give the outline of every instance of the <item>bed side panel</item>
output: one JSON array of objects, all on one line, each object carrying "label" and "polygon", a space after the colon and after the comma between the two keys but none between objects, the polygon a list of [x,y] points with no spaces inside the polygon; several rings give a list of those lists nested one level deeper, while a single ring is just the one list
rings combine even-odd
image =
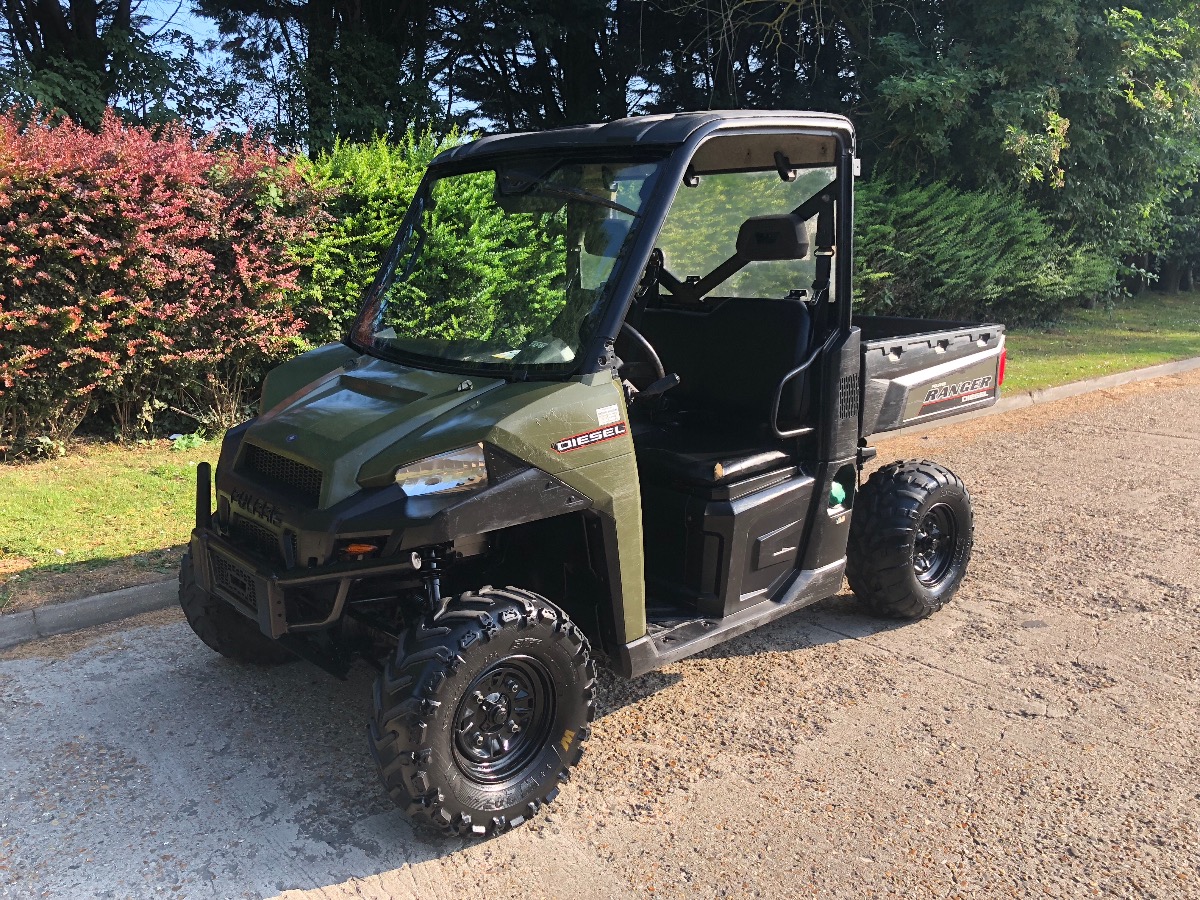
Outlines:
[{"label": "bed side panel", "polygon": [[[998,400],[1000,359],[1004,349],[1004,328],[998,325],[973,325],[926,333],[882,338],[863,343],[863,435],[893,430],[991,406]],[[913,319],[914,330],[925,324]]]}]

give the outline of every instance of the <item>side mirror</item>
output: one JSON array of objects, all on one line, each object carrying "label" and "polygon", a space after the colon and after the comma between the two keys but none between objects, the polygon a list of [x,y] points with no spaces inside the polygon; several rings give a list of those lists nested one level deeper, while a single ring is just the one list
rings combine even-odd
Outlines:
[{"label": "side mirror", "polygon": [[790,214],[752,217],[743,223],[738,234],[736,246],[737,256],[746,261],[802,260],[809,254],[809,244],[804,220]]}]

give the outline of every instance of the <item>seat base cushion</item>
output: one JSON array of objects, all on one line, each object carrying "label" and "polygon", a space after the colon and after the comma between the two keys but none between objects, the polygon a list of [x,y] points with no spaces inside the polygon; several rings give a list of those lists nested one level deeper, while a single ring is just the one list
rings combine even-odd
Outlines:
[{"label": "seat base cushion", "polygon": [[646,474],[701,486],[719,486],[793,463],[793,457],[781,447],[753,436],[739,441],[735,435],[715,435],[681,427],[667,427],[635,436],[635,445],[640,469]]}]

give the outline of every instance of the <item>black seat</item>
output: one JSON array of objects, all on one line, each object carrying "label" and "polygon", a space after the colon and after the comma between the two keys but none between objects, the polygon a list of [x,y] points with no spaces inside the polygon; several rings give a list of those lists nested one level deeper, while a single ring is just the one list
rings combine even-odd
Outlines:
[{"label": "black seat", "polygon": [[[755,298],[710,299],[711,310],[647,309],[641,320],[641,332],[657,351],[667,371],[680,375],[680,384],[669,396],[677,412],[673,420],[634,437],[642,470],[698,485],[720,485],[786,464],[792,460],[790,447],[776,437],[770,426],[772,403],[780,380],[801,362],[810,348],[811,322],[807,306],[802,301]],[[804,375],[791,380],[780,403],[780,421],[784,427],[802,420],[805,410]]]},{"label": "black seat", "polygon": [[[643,471],[665,475],[671,480],[699,486],[720,486],[778,468],[791,462],[791,455],[783,449],[750,450],[736,447],[714,450],[710,449],[700,450],[683,447],[638,445],[638,461]],[[674,431],[667,440],[687,439],[689,433],[685,431]]]}]

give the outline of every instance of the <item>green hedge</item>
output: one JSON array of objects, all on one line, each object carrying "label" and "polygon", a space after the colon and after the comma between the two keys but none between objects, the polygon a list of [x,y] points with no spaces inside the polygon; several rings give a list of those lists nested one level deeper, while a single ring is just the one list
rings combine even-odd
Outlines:
[{"label": "green hedge", "polygon": [[420,134],[409,132],[401,142],[390,145],[383,136],[367,144],[339,144],[315,160],[302,159],[299,166],[310,185],[325,197],[324,206],[333,221],[314,238],[290,248],[294,256],[307,264],[299,289],[293,294],[297,306],[305,311],[307,337],[315,346],[340,339],[350,322],[367,287],[372,283],[382,258],[393,239],[428,164],[439,151],[460,142],[456,132],[440,140],[428,132]]},{"label": "green hedge", "polygon": [[1111,292],[1116,283],[1116,263],[1091,248],[1074,245],[1016,193],[996,191],[964,192],[943,183],[898,185],[883,180],[859,183],[856,198],[855,298],[859,310],[869,313],[919,317],[998,321],[1010,324],[1053,319],[1068,305]]}]

